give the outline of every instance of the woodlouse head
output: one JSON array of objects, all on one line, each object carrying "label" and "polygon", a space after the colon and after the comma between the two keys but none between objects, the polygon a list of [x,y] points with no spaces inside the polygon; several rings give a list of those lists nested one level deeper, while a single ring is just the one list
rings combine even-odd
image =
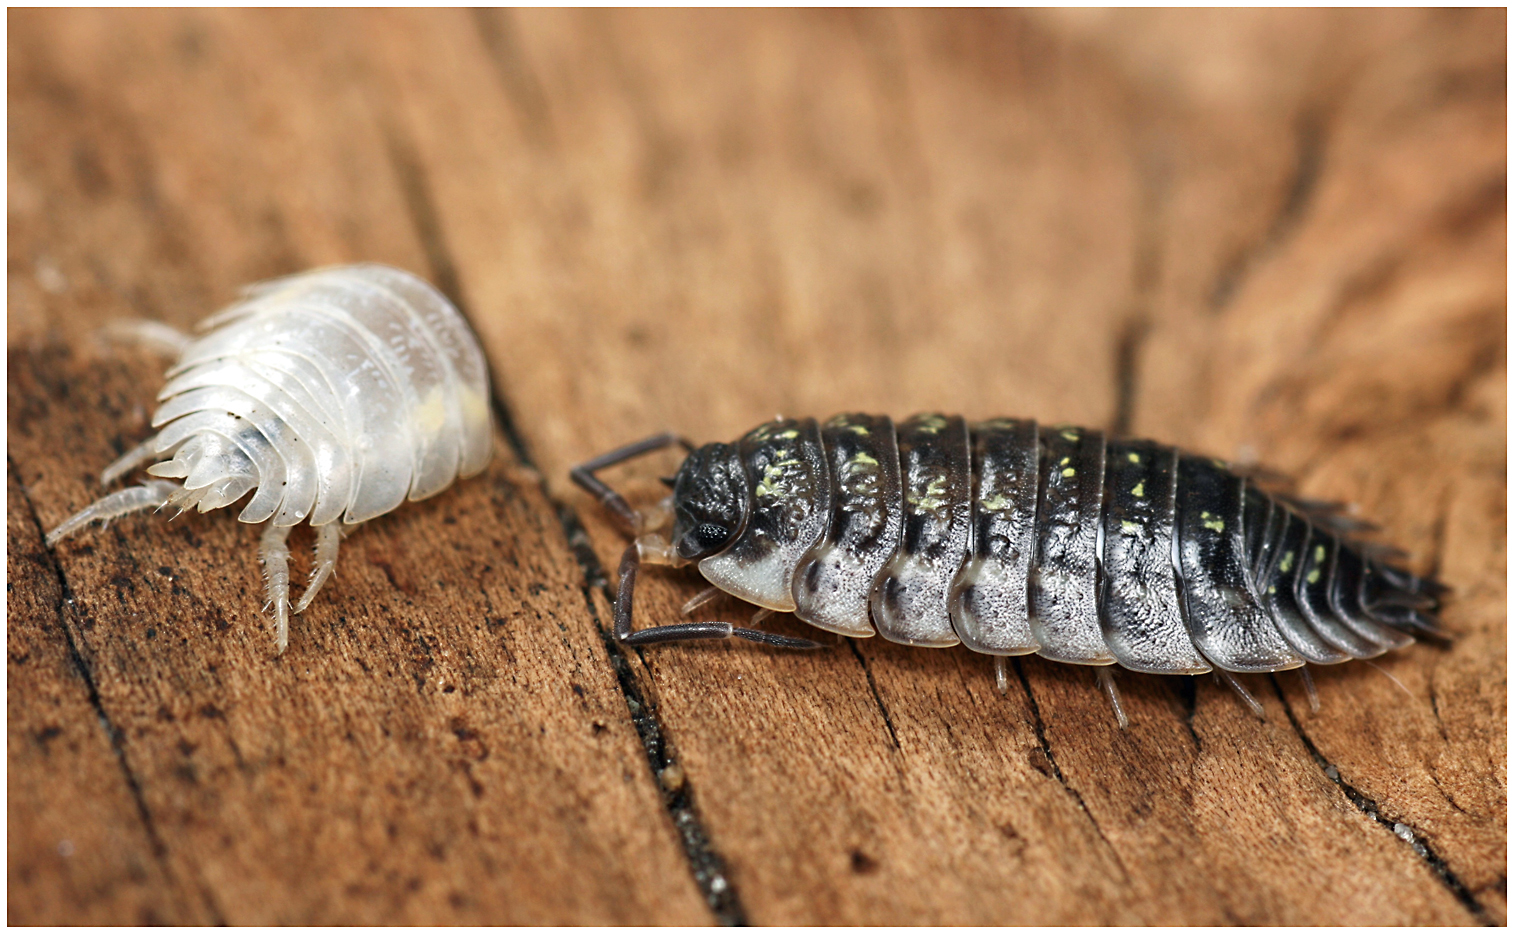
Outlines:
[{"label": "woodlouse head", "polygon": [[697,449],[689,454],[674,479],[673,492],[674,525],[673,543],[679,557],[687,561],[695,561],[722,550],[736,537],[744,524],[746,509],[746,480],[737,449],[730,444],[712,443]]}]

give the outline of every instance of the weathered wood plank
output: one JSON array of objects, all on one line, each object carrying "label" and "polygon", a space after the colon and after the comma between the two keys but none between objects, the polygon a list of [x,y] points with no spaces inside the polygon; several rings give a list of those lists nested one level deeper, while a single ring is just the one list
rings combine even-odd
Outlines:
[{"label": "weathered wood plank", "polygon": [[[339,579],[299,621],[289,656],[270,661],[249,532],[223,516],[131,521],[55,550],[77,604],[62,615],[161,846],[141,877],[109,885],[146,845],[118,773],[94,820],[125,834],[86,874],[47,855],[66,787],[33,817],[11,805],[12,921],[59,919],[56,891],[100,891],[68,917],[317,921],[687,921],[710,917],[768,922],[1445,923],[1505,919],[1505,891],[1503,14],[1345,12],[973,14],[46,11],[11,14],[10,449],[17,479],[44,526],[95,494],[94,472],[142,431],[155,364],[91,360],[87,335],[102,319],[136,313],[189,323],[250,279],[327,262],[374,258],[425,272],[464,302],[485,342],[508,412],[556,500],[584,520],[601,561],[618,554],[619,538],[564,478],[570,463],[657,429],[727,439],[772,414],[938,408],[1115,426],[1229,456],[1250,452],[1298,477],[1305,494],[1354,500],[1456,588],[1450,651],[1418,647],[1381,661],[1405,689],[1360,664],[1318,674],[1325,708],[1313,717],[1291,678],[1250,679],[1270,710],[1258,723],[1211,683],[1122,676],[1133,729],[1117,731],[1087,671],[1027,660],[1002,698],[982,657],[865,642],[804,656],[712,645],[633,655],[629,689],[656,703],[635,725],[672,741],[653,753],[667,797],[658,796],[599,632],[609,606],[585,584],[537,482],[505,454],[488,476],[374,523],[347,543]],[[696,585],[680,575],[648,574],[638,600],[642,619],[670,619]],[[25,629],[26,645],[49,646],[48,689],[83,714],[58,631]],[[12,788],[40,789],[41,760],[12,734]],[[110,742],[80,723],[82,774],[109,773]],[[16,574],[10,580],[57,629],[55,585]],[[646,502],[672,458],[618,474]],[[14,612],[11,718],[33,732],[46,710],[16,693]],[[678,852],[667,803],[695,841]]]}]

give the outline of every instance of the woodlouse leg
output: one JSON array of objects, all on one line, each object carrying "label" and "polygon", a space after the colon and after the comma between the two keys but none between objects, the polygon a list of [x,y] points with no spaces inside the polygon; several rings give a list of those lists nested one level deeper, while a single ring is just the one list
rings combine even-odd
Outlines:
[{"label": "woodlouse leg", "polygon": [[101,498],[67,519],[47,534],[45,542],[49,547],[93,521],[108,521],[117,517],[148,509],[158,509],[168,503],[172,494],[180,488],[177,483],[166,480],[151,480],[141,485],[127,488]]},{"label": "woodlouse leg", "polygon": [[286,649],[288,641],[289,598],[288,539],[292,526],[276,526],[270,523],[264,531],[260,545],[260,559],[264,568],[267,590],[268,606],[273,608],[275,617],[277,654],[282,655]]},{"label": "woodlouse leg", "polygon": [[1266,720],[1265,711],[1261,704],[1239,681],[1233,673],[1217,667],[1213,669],[1217,678],[1226,684],[1237,694],[1248,709],[1260,719]]},{"label": "woodlouse leg", "polygon": [[1097,679],[1108,697],[1113,708],[1119,728],[1123,730],[1127,729],[1129,724],[1128,717],[1124,711],[1119,693],[1112,676],[1109,666],[1098,666],[1096,670]]},{"label": "woodlouse leg", "polygon": [[119,479],[156,456],[156,442],[157,438],[156,434],[136,446],[105,468],[101,476],[101,486],[109,486]]},{"label": "woodlouse leg", "polygon": [[994,662],[994,670],[996,687],[1001,696],[1007,696],[1009,684],[1008,677],[1008,659],[1005,655],[993,656]]},{"label": "woodlouse leg", "polygon": [[636,544],[632,543],[623,554],[619,569],[619,583],[614,609],[614,634],[617,641],[627,645],[640,646],[672,642],[736,638],[781,648],[806,649],[823,648],[819,643],[735,626],[727,622],[702,622],[665,625],[638,631],[632,630],[632,615],[635,583],[640,564],[640,557]]},{"label": "woodlouse leg", "polygon": [[333,522],[317,528],[318,536],[315,551],[315,562],[308,585],[294,609],[295,614],[302,613],[307,607],[333,572],[336,565],[340,543],[344,535],[340,522]]},{"label": "woodlouse leg", "polygon": [[1309,703],[1311,713],[1316,714],[1320,712],[1321,707],[1319,698],[1314,681],[1306,666],[1301,666],[1299,670],[1305,688]]},{"label": "woodlouse leg", "polygon": [[776,611],[764,607],[756,610],[753,614],[750,619],[749,625],[755,626],[773,615]]},{"label": "woodlouse leg", "polygon": [[594,475],[597,471],[673,445],[680,445],[688,451],[694,450],[694,444],[673,433],[663,433],[642,440],[607,453],[570,469],[570,478],[582,488],[598,498],[602,505],[618,518],[626,531],[633,535],[640,532],[641,521],[639,515],[626,501],[623,496]]},{"label": "woodlouse leg", "polygon": [[107,323],[98,332],[99,337],[109,343],[140,347],[171,357],[178,357],[192,340],[191,336],[163,322],[144,319],[124,319]]},{"label": "woodlouse leg", "polygon": [[685,603],[680,611],[681,615],[687,617],[700,607],[720,597],[725,592],[711,585]]}]

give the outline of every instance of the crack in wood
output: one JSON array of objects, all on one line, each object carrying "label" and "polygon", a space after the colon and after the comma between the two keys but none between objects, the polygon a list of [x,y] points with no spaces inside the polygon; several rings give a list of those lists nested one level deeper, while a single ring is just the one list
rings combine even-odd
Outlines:
[{"label": "crack in wood", "polygon": [[[460,310],[464,308],[457,268],[445,239],[439,213],[430,192],[429,182],[421,165],[413,142],[394,125],[386,121],[381,126],[390,159],[412,223],[431,272],[431,278],[439,290]],[[464,311],[464,317],[472,323],[472,317]]]},{"label": "crack in wood", "polygon": [[1115,361],[1115,406],[1109,429],[1112,436],[1125,436],[1129,434],[1134,416],[1135,402],[1138,391],[1139,356],[1149,332],[1149,322],[1144,314],[1137,314],[1128,319],[1122,326],[1116,338],[1114,351]]},{"label": "crack in wood", "polygon": [[894,748],[902,754],[902,749],[890,714],[879,693],[874,676],[866,659],[857,647],[855,640],[847,639],[847,644],[863,669],[871,693],[880,712]]},{"label": "crack in wood", "polygon": [[1139,385],[1140,354],[1150,333],[1154,295],[1162,273],[1163,260],[1161,234],[1170,184],[1170,172],[1164,160],[1154,154],[1142,159],[1140,167],[1140,208],[1137,214],[1134,236],[1130,311],[1117,332],[1114,347],[1114,408],[1109,427],[1110,434],[1117,436],[1128,435],[1132,428]]},{"label": "crack in wood", "polygon": [[547,99],[540,83],[525,61],[517,39],[517,31],[511,20],[511,11],[499,9],[472,8],[471,12],[475,28],[479,35],[487,57],[499,79],[502,89],[521,116],[525,135],[532,144],[545,148],[553,143],[553,131]]},{"label": "crack in wood", "polygon": [[[679,837],[692,876],[717,922],[727,926],[746,926],[747,914],[729,877],[724,860],[715,849],[697,811],[693,788],[670,743],[654,706],[646,700],[624,650],[603,623],[592,596],[596,588],[612,603],[608,578],[575,511],[553,497],[545,477],[538,470],[501,390],[502,384],[486,359],[490,372],[491,410],[505,439],[519,463],[536,474],[543,498],[556,512],[569,549],[584,574],[583,593],[590,618],[602,638],[634,729],[639,737],[665,809]],[[468,304],[464,301],[455,264],[442,233],[439,215],[412,143],[391,126],[386,131],[392,163],[404,190],[408,209],[438,285],[472,327],[475,319]]]},{"label": "crack in wood", "polygon": [[1202,741],[1194,725],[1197,701],[1197,679],[1192,676],[1184,676],[1168,680],[1183,708],[1182,720],[1194,744],[1196,752],[1203,752]]},{"label": "crack in wood", "polygon": [[[59,596],[56,608],[58,624],[64,638],[69,659],[85,687],[88,701],[94,711],[123,775],[159,868],[169,880],[178,880],[168,859],[168,848],[162,839],[146,801],[141,782],[132,767],[125,746],[125,735],[113,722],[102,700],[94,674],[80,650],[72,629],[67,623],[68,607],[74,603],[73,592],[54,548],[46,543],[45,531],[36,508],[24,483],[20,483],[21,473],[13,459],[7,455],[8,467],[18,481],[17,485],[41,543],[43,563],[55,575],[59,589]],[[227,923],[213,897],[200,881],[195,884],[216,926],[223,926]]]},{"label": "crack in wood", "polygon": [[1123,882],[1130,883],[1131,876],[1118,851],[1105,834],[1081,795],[1067,780],[1057,763],[1046,734],[1045,723],[1018,656],[1010,659],[1026,697],[1032,716],[1032,726],[1042,753],[1046,758],[1056,779],[1075,802],[1080,812],[1084,814],[1100,840],[1104,843],[1122,874]]},{"label": "crack in wood", "polygon": [[1225,311],[1254,267],[1284,243],[1298,228],[1317,189],[1323,166],[1326,140],[1326,116],[1317,109],[1307,109],[1299,116],[1295,136],[1295,158],[1293,171],[1283,200],[1264,233],[1254,241],[1242,247],[1220,271],[1211,290],[1209,304],[1211,313],[1219,314]]},{"label": "crack in wood", "polygon": [[1383,816],[1380,804],[1346,781],[1340,774],[1340,770],[1323,755],[1302,727],[1274,674],[1271,679],[1290,724],[1311,757],[1324,774],[1360,812],[1407,844],[1478,923],[1492,927],[1493,922],[1484,906],[1477,900],[1468,887],[1436,852],[1430,845],[1421,832],[1408,824]]}]

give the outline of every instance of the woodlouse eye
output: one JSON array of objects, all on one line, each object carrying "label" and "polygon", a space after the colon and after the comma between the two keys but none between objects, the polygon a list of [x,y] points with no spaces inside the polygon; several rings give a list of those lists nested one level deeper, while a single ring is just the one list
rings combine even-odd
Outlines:
[{"label": "woodlouse eye", "polygon": [[725,545],[733,535],[731,530],[719,524],[706,522],[698,525],[685,535],[677,544],[681,556],[687,560],[693,560],[717,551]]}]

